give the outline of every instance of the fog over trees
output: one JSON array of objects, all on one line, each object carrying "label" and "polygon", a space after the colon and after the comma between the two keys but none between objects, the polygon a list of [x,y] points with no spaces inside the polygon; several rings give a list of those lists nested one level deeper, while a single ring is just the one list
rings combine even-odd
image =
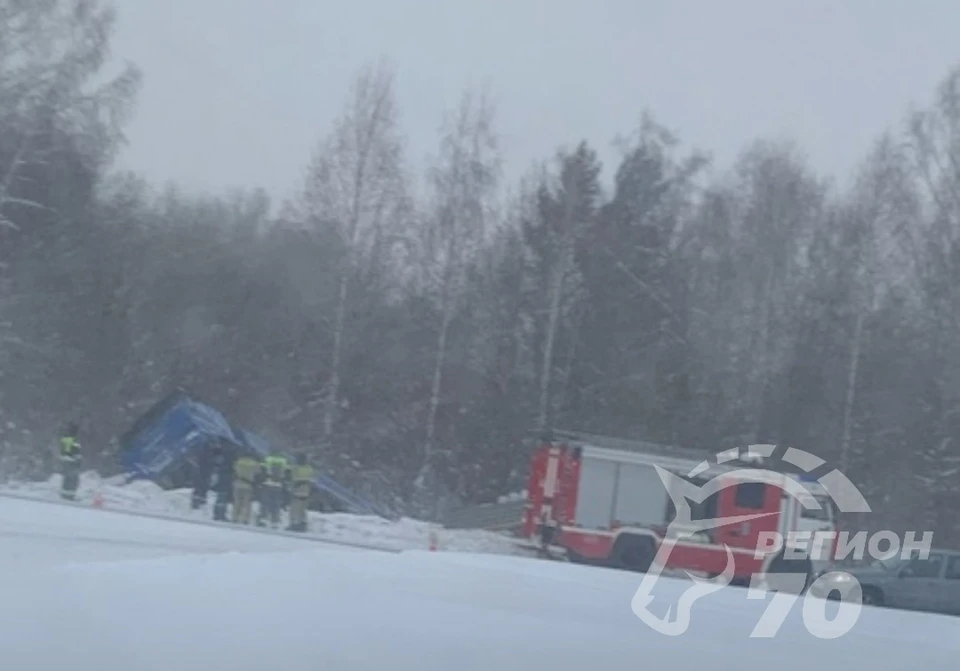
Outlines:
[{"label": "fog over trees", "polygon": [[527,461],[523,438],[538,427],[563,428],[717,451],[751,443],[790,444],[843,467],[891,528],[930,529],[941,541],[960,540],[960,183],[960,68],[949,71],[924,108],[891,122],[844,189],[815,172],[796,143],[759,138],[730,166],[714,165],[707,151],[683,146],[682,131],[637,109],[637,128],[623,130],[619,164],[601,165],[593,148],[576,137],[556,137],[558,149],[514,185],[502,180],[496,108],[511,105],[491,91],[467,90],[452,109],[439,111],[434,163],[424,175],[413,172],[404,156],[403,112],[395,98],[404,78],[381,60],[359,72],[333,125],[317,130],[315,151],[291,202],[271,203],[263,191],[198,195],[189,184],[163,189],[111,168],[141,82],[135,66],[119,69],[107,58],[114,13],[98,0],[0,0],[0,470],[5,478],[43,476],[51,443],[66,420],[81,420],[84,442],[104,473],[114,467],[115,437],[152,403],[178,385],[225,413],[231,420],[285,446],[307,448],[327,473],[400,512],[486,501],[523,487]]}]

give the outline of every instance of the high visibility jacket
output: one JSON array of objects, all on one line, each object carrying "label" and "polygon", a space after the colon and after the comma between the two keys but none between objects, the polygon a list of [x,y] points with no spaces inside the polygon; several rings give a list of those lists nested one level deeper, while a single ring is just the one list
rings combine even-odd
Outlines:
[{"label": "high visibility jacket", "polygon": [[60,439],[60,460],[65,464],[70,464],[79,463],[81,459],[80,444],[78,440],[71,436],[65,436]]},{"label": "high visibility jacket", "polygon": [[293,468],[292,475],[292,495],[297,498],[310,498],[312,485],[315,475],[313,467],[309,465],[298,465]]},{"label": "high visibility jacket", "polygon": [[266,476],[266,484],[274,486],[282,485],[285,481],[289,473],[287,460],[284,456],[272,455],[266,458],[263,463]]},{"label": "high visibility jacket", "polygon": [[261,466],[256,459],[248,456],[242,456],[235,461],[234,468],[234,472],[235,482],[241,482],[250,485],[254,485]]}]

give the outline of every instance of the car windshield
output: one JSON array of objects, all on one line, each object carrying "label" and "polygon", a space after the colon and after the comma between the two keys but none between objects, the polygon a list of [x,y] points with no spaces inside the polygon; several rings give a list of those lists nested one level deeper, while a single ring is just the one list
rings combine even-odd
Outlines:
[{"label": "car windshield", "polygon": [[900,558],[898,554],[893,556],[881,559],[877,559],[871,563],[871,566],[889,571],[893,571],[905,565],[906,561]]}]

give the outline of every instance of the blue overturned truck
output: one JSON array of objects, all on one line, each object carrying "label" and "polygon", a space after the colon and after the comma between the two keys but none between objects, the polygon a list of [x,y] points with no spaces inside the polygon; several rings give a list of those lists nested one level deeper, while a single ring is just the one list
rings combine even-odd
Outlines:
[{"label": "blue overturned truck", "polygon": [[[247,430],[232,427],[219,411],[192,398],[182,389],[169,394],[151,407],[119,439],[120,461],[129,479],[149,479],[166,488],[186,487],[191,486],[197,466],[202,461],[204,453],[218,443],[231,445],[237,453],[246,453],[262,460],[272,449],[264,438]],[[385,516],[378,508],[325,475],[318,474],[315,480],[311,508],[347,512],[357,514]]]}]

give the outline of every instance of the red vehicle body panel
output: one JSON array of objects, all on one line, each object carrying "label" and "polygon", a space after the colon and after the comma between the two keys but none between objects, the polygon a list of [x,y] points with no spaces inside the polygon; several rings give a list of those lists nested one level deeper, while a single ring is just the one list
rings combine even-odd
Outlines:
[{"label": "red vehicle body panel", "polygon": [[[619,533],[639,534],[653,539],[658,546],[664,537],[667,523],[641,528],[617,529],[618,523],[612,518],[608,529],[581,529],[576,518],[583,449],[563,442],[545,442],[533,453],[528,484],[528,500],[523,523],[523,536],[540,540],[543,545],[565,549],[571,558],[588,560],[594,563],[611,563]],[[760,535],[765,532],[786,532],[795,527],[796,508],[782,508],[781,501],[787,498],[782,488],[771,482],[752,483],[732,474],[718,476],[735,478],[736,482],[719,488],[706,519],[754,515],[752,519],[707,530],[698,540],[687,538],[677,541],[670,553],[666,568],[696,571],[712,574],[720,574],[727,565],[727,547],[733,553],[736,576],[743,577],[762,571],[767,557],[757,557]],[[636,455],[625,454],[623,463],[636,463]],[[616,461],[616,454],[604,456]]]}]

